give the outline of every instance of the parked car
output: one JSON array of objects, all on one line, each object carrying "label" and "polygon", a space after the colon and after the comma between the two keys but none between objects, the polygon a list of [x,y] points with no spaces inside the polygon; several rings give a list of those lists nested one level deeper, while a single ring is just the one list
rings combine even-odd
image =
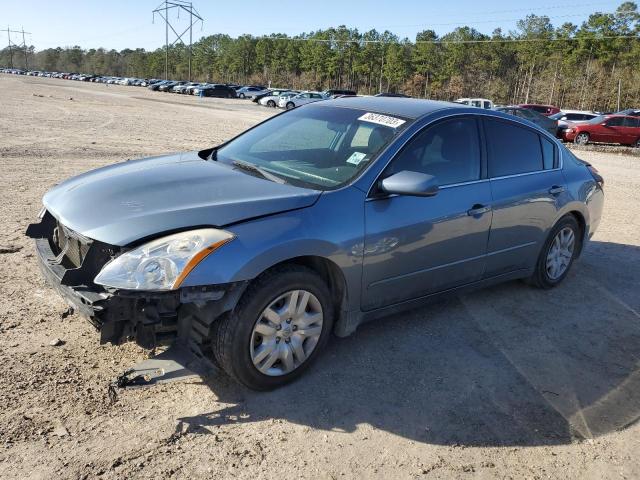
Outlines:
[{"label": "parked car", "polygon": [[166,92],[170,92],[176,86],[183,85],[187,83],[186,81],[169,81],[169,82],[162,84],[158,87],[158,91]]},{"label": "parked car", "polygon": [[300,92],[288,90],[274,90],[267,94],[256,97],[260,105],[267,106],[273,108],[277,107],[280,97],[285,95],[290,97],[295,95]]},{"label": "parked car", "polygon": [[592,142],[615,143],[632,146],[640,147],[640,118],[638,117],[619,115],[603,115],[595,118],[583,124],[573,126],[563,131],[563,138],[567,141],[571,141],[582,146]]},{"label": "parked car", "polygon": [[194,87],[202,85],[199,83],[193,82],[190,82],[186,83],[182,83],[175,85],[171,88],[171,92],[180,94],[184,94],[187,93],[187,89],[193,87]]},{"label": "parked car", "polygon": [[559,107],[549,105],[531,104],[519,104],[518,107],[529,109],[537,112],[543,115],[548,116],[555,114],[561,111]]},{"label": "parked car", "polygon": [[547,117],[558,122],[556,136],[562,139],[563,131],[573,125],[585,123],[601,114],[591,111],[569,110],[564,110]]},{"label": "parked car", "polygon": [[407,98],[412,98],[408,95],[400,93],[388,92],[382,92],[375,95],[377,97],[388,97]]},{"label": "parked car", "polygon": [[640,117],[640,109],[636,109],[630,108],[632,109],[626,109],[616,113],[619,115],[624,115],[631,116]]},{"label": "parked car", "polygon": [[479,98],[459,98],[453,103],[458,103],[464,105],[480,108],[487,109],[493,109],[494,105],[492,101],[487,99]]},{"label": "parked car", "polygon": [[153,91],[155,91],[159,90],[160,87],[173,82],[171,82],[167,80],[163,80],[153,83],[151,83],[147,88]]},{"label": "parked car", "polygon": [[208,85],[194,89],[194,95],[197,95],[209,97],[230,98],[236,98],[236,91],[232,88],[226,85],[218,84],[211,84],[213,85]]},{"label": "parked car", "polygon": [[543,115],[536,112],[536,111],[519,107],[499,107],[501,108],[496,108],[496,110],[525,119],[537,125],[551,134],[555,136],[557,135],[558,126],[558,122]]},{"label": "parked car", "polygon": [[117,344],[132,338],[145,348],[181,341],[203,358],[214,359],[229,375],[252,389],[269,390],[294,380],[317,359],[333,333],[341,337],[353,333],[362,322],[424,304],[434,298],[522,277],[537,287],[550,288],[560,284],[599,225],[604,199],[602,178],[551,135],[517,118],[503,113],[423,100],[364,97],[350,97],[308,105],[273,117],[221,145],[200,151],[113,164],[62,182],[46,193],[39,221],[29,226],[26,234],[35,240],[36,256],[46,279],[78,313],[87,316],[100,331],[100,341]]},{"label": "parked car", "polygon": [[332,97],[341,96],[356,96],[357,92],[347,89],[329,89],[322,92],[323,95],[328,98]]},{"label": "parked car", "polygon": [[268,89],[260,86],[246,86],[236,90],[237,96],[238,98],[243,99],[248,98],[252,98],[257,95],[267,92]]},{"label": "parked car", "polygon": [[285,96],[279,98],[278,105],[281,108],[285,108],[288,110],[295,108],[298,106],[319,101],[326,100],[327,98],[319,92],[303,92],[291,97]]}]

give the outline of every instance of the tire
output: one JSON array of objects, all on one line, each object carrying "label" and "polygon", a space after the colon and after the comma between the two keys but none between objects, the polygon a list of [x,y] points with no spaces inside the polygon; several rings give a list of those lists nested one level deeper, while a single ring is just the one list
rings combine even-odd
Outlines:
[{"label": "tire", "polygon": [[227,93],[227,94],[226,98],[229,99],[233,98],[232,97],[231,93]]},{"label": "tire", "polygon": [[292,102],[288,102],[286,105],[286,109],[289,110],[295,108],[295,104]]},{"label": "tire", "polygon": [[[334,307],[328,287],[320,276],[306,267],[290,265],[275,268],[258,277],[247,289],[233,312],[217,320],[214,325],[212,344],[215,360],[227,374],[250,389],[264,391],[275,389],[296,379],[315,361],[328,341],[333,326]],[[301,329],[296,333],[295,320],[285,320],[286,313],[279,317],[280,324],[273,323],[264,316],[265,311],[286,295],[298,290],[310,293],[308,302],[316,307],[313,318],[318,318],[318,309],[320,309],[321,326],[298,327],[298,328],[320,330],[319,337],[300,340],[305,335],[300,335]],[[270,353],[264,356],[263,371],[260,371],[254,362],[261,355],[260,348],[267,350],[266,336],[262,337],[256,329],[265,322],[269,322],[266,328],[273,330],[275,335],[283,335],[283,338],[275,338],[269,345]],[[292,370],[287,371],[285,362],[280,359],[280,352],[290,356],[288,361],[298,363]],[[299,364],[294,345],[302,349],[304,360]],[[277,352],[278,359],[266,366],[272,354]],[[272,325],[285,325],[285,328],[280,327],[278,333]],[[275,307],[269,310],[276,313],[279,310]],[[297,295],[294,305],[300,302]],[[305,310],[303,320],[309,315]]]},{"label": "tire", "polygon": [[639,138],[631,145],[635,148],[640,148],[640,138]]},{"label": "tire", "polygon": [[245,94],[243,93],[241,93],[237,96],[241,99],[245,99]]},{"label": "tire", "polygon": [[[571,268],[581,249],[582,237],[581,229],[577,221],[573,215],[569,214],[561,218],[551,230],[539,255],[533,275],[527,279],[527,283],[542,289],[550,289],[560,284],[567,275]],[[573,244],[570,250],[570,256],[566,256],[566,250],[562,260],[568,262],[561,271],[556,271],[556,275],[553,274],[553,267],[549,267],[549,259],[552,249],[555,248],[557,237],[562,244],[561,235],[570,230],[573,236]]]},{"label": "tire", "polygon": [[590,137],[588,133],[584,132],[579,132],[574,139],[574,143],[578,145],[586,145],[589,143]]},{"label": "tire", "polygon": [[267,106],[271,108],[275,108],[276,106],[276,105],[275,101],[271,100],[270,99],[267,103]]}]

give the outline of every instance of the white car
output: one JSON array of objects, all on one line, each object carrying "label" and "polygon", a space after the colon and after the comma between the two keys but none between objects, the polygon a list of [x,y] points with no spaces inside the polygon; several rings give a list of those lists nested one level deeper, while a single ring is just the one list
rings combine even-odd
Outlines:
[{"label": "white car", "polygon": [[584,124],[601,114],[592,111],[570,110],[562,110],[562,111],[548,117],[553,120],[557,120],[557,129],[556,136],[563,139],[562,135],[564,130],[569,128],[573,125]]},{"label": "white car", "polygon": [[281,97],[286,96],[290,98],[300,93],[296,91],[284,90],[274,90],[271,94],[261,98],[258,102],[260,105],[275,108],[278,104]]},{"label": "white car", "polygon": [[455,99],[455,103],[465,104],[466,105],[481,108],[488,109],[490,110],[494,108],[494,104],[491,100],[482,98],[460,98],[456,100]]},{"label": "white car", "polygon": [[241,88],[236,91],[238,98],[243,99],[248,98],[248,99],[252,98],[257,95],[263,94],[268,92],[268,89],[263,88],[254,86],[246,86]]},{"label": "white car", "polygon": [[292,109],[301,105],[324,100],[328,99],[319,92],[304,92],[288,98],[284,97],[279,99],[278,104],[280,108]]}]

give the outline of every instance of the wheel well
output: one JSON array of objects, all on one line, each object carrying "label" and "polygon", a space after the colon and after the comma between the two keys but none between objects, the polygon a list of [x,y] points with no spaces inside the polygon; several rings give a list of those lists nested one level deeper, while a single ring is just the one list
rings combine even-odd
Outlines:
[{"label": "wheel well", "polygon": [[289,259],[272,266],[268,270],[285,265],[298,265],[306,267],[317,273],[324,280],[330,291],[335,308],[335,324],[340,320],[342,312],[347,311],[347,290],[345,278],[339,266],[330,260],[319,256],[301,256]]},{"label": "wheel well", "polygon": [[586,231],[586,222],[582,213],[576,211],[572,211],[568,213],[573,216],[576,220],[580,228],[580,239],[578,255],[581,253],[584,242]]}]

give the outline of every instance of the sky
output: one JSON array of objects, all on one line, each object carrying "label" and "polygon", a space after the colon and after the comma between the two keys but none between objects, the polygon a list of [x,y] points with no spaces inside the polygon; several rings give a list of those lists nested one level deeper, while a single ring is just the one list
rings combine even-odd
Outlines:
[{"label": "sky", "polygon": [[[198,23],[193,30],[194,41],[203,36],[221,32],[236,37],[245,33],[257,36],[279,33],[291,35],[341,25],[358,28],[362,32],[374,28],[380,31],[388,30],[414,41],[416,33],[426,29],[433,29],[440,35],[467,24],[483,33],[490,33],[497,28],[502,28],[505,33],[516,28],[516,22],[530,13],[549,16],[554,25],[570,22],[580,25],[594,11],[613,12],[623,1],[560,0],[517,1],[513,0],[378,0],[374,1],[354,0],[328,0],[310,2],[302,0],[236,0],[232,1],[206,0],[193,0],[193,6],[205,20],[202,24]],[[0,29],[24,30],[32,34],[26,36],[26,41],[38,49],[79,45],[84,48],[143,48],[152,50],[164,45],[165,32],[163,20],[156,15],[154,23],[152,11],[161,4],[160,0],[0,0]],[[182,11],[178,20],[175,12],[169,15],[174,28],[180,33],[188,26],[187,16]],[[7,44],[7,32],[0,30],[0,49]],[[21,35],[11,34],[13,43],[21,43]]]}]

